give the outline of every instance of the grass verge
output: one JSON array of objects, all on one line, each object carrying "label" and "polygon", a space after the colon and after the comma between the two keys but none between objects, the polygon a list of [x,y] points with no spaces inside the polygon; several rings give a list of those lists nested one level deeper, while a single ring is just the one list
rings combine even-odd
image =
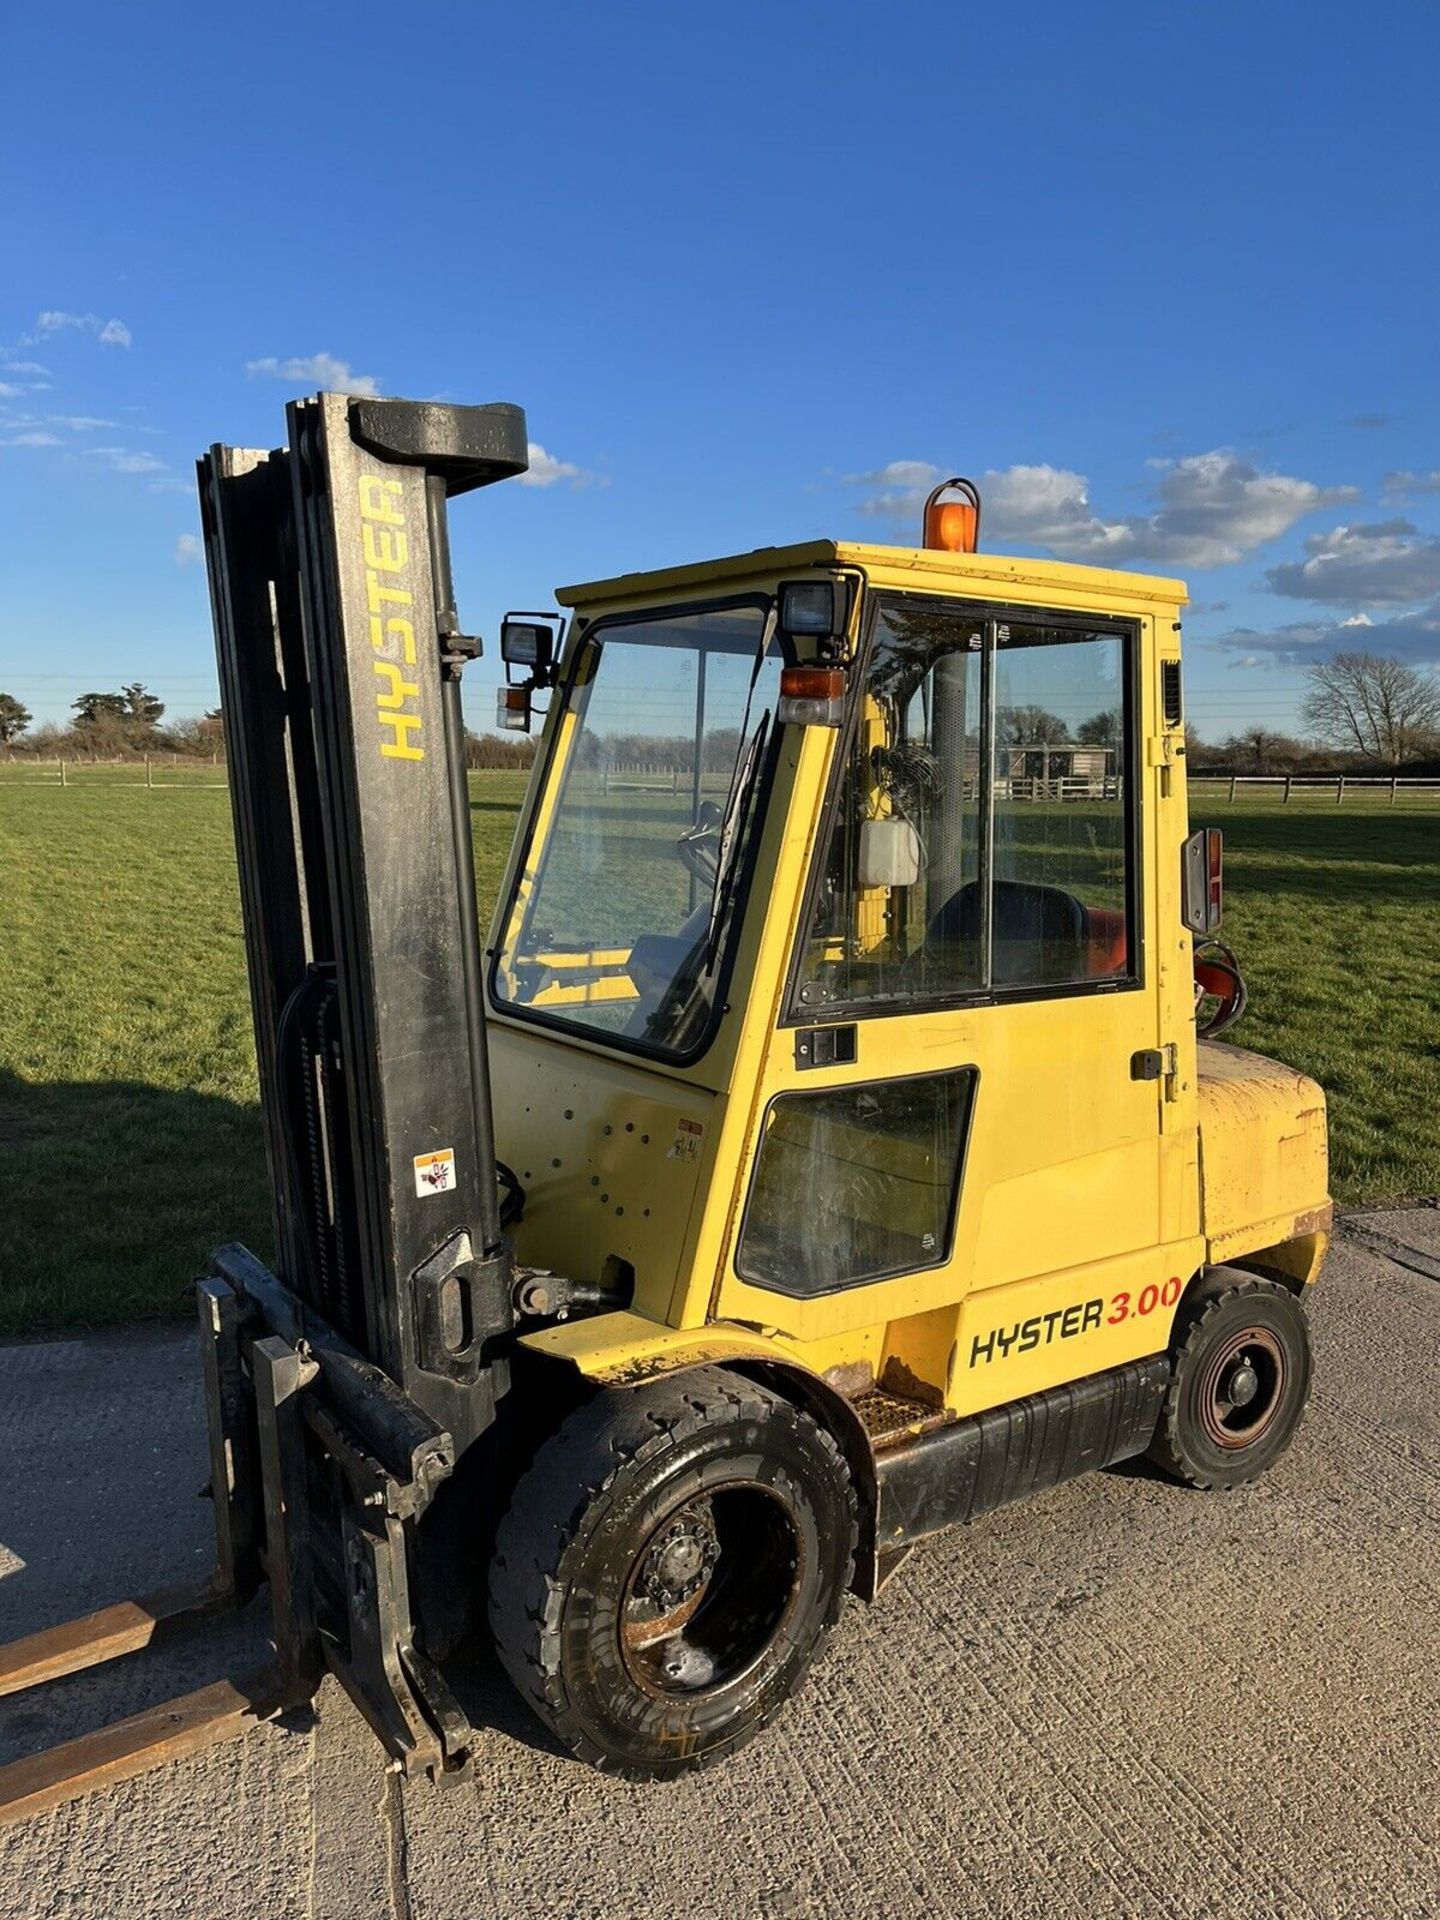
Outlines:
[{"label": "grass verge", "polygon": [[[184,1311],[183,1287],[212,1245],[234,1237],[265,1251],[270,1221],[228,803],[223,790],[0,785],[0,1336]],[[1330,1094],[1334,1193],[1350,1204],[1437,1191],[1436,1113],[1440,1110],[1440,815],[1417,808],[1214,805],[1203,800],[1195,813],[1227,829],[1228,936],[1251,982],[1251,1013],[1233,1037],[1315,1075]],[[496,774],[472,778],[477,874],[484,912],[494,898],[523,790],[523,776]]]}]

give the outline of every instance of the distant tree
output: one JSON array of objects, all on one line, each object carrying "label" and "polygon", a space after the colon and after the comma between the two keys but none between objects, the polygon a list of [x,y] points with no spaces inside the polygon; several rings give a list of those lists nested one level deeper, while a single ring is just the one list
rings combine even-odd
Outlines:
[{"label": "distant tree", "polygon": [[1121,736],[1121,716],[1119,710],[1108,710],[1096,714],[1080,723],[1074,736],[1080,745],[1101,746],[1117,743]]},{"label": "distant tree", "polygon": [[77,718],[76,727],[91,728],[106,722],[122,722],[130,716],[125,696],[121,693],[90,692],[83,694],[71,704]]},{"label": "distant tree", "polygon": [[1300,742],[1258,724],[1227,738],[1222,749],[1223,757],[1234,767],[1259,775],[1273,774],[1294,768],[1306,759],[1306,751]]},{"label": "distant tree", "polygon": [[31,724],[32,714],[14,695],[0,693],[0,745],[12,745]]},{"label": "distant tree", "polygon": [[149,692],[142,683],[133,683],[121,688],[121,697],[128,717],[143,726],[152,729],[157,725],[165,710],[164,704]]},{"label": "distant tree", "polygon": [[1187,722],[1185,728],[1185,741],[1187,758],[1192,758],[1197,755],[1206,753],[1210,750],[1195,727]]},{"label": "distant tree", "polygon": [[181,753],[209,756],[217,754],[224,746],[223,729],[219,709],[204,712],[201,716],[183,717],[171,723],[156,736],[162,746]]},{"label": "distant tree", "polygon": [[1037,705],[1020,705],[1001,709],[997,716],[997,739],[1001,746],[1049,746],[1067,744],[1070,737],[1066,722],[1055,714]]},{"label": "distant tree", "polygon": [[523,771],[532,766],[537,750],[538,742],[534,736],[479,734],[466,730],[466,752],[467,766],[472,769],[505,769]]},{"label": "distant tree", "polygon": [[76,717],[74,725],[76,737],[86,750],[102,755],[147,750],[159,743],[157,725],[165,710],[163,703],[150,693],[142,683],[132,683],[116,691],[84,693],[72,704]]},{"label": "distant tree", "polygon": [[1440,735],[1440,679],[1422,674],[1399,660],[1366,652],[1341,653],[1307,668],[1309,688],[1299,711],[1302,722],[1316,737],[1394,766],[1434,746]]}]

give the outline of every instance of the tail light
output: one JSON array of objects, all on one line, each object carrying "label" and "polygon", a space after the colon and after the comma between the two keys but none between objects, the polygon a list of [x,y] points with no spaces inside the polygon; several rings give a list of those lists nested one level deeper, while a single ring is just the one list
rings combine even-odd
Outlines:
[{"label": "tail light", "polygon": [[497,726],[503,730],[529,732],[531,727],[531,689],[527,686],[503,686],[497,689]]},{"label": "tail light", "polygon": [[1182,916],[1184,923],[1195,935],[1210,935],[1219,929],[1223,915],[1223,836],[1219,828],[1207,828],[1194,831],[1185,842],[1182,851]]},{"label": "tail light", "polygon": [[777,713],[780,723],[838,727],[843,723],[847,677],[844,669],[836,666],[795,665],[782,668]]}]

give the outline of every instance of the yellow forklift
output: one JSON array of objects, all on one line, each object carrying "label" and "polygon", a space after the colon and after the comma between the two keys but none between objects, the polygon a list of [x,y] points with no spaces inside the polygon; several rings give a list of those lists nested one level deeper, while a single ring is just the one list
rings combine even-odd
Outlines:
[{"label": "yellow forklift", "polygon": [[220,1565],[206,1589],[113,1608],[0,1651],[0,1693],[145,1645],[165,1628],[271,1588],[273,1667],[0,1770],[0,1820],[241,1728],[336,1674],[404,1768],[453,1773],[474,1761],[477,1738],[451,1685],[458,1648],[485,1638],[544,1724],[579,1757],[631,1778],[663,1778],[734,1753],[794,1692],[853,1593],[870,1600],[917,1540],[1077,1474],[1143,1453],[1194,1488],[1232,1488],[1261,1474],[1289,1445],[1309,1392],[1305,1297],[1331,1228],[1323,1093],[1303,1075],[1216,1041],[1245,1005],[1239,967],[1220,943],[1221,836],[1188,825],[1178,581],[982,553],[979,493],[961,479],[935,489],[916,548],[815,541],[562,590],[562,612],[505,619],[498,724],[542,733],[489,942],[477,922],[459,676],[479,645],[461,632],[450,584],[446,499],[524,471],[525,421],[516,407],[462,408],[326,395],[290,407],[288,445],[267,454],[215,447],[200,466],[276,1232],[274,1262],[222,1247],[198,1288]]}]

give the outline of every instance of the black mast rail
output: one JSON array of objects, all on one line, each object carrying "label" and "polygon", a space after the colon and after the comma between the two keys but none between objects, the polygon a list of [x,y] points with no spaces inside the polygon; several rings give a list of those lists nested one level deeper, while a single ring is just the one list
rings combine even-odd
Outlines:
[{"label": "black mast rail", "polygon": [[[447,500],[527,470],[525,414],[513,405],[462,407],[323,394],[288,407],[288,444],[269,453],[214,446],[198,468],[219,662],[266,1140],[275,1201],[276,1275],[232,1249],[220,1271],[263,1329],[330,1355],[343,1345],[442,1433],[455,1470],[431,1486],[436,1505],[409,1537],[417,1620],[432,1651],[444,1651],[468,1626],[488,1450],[483,1446],[509,1375],[496,1347],[513,1326],[512,1265],[500,1224],[459,676],[480,645],[463,635],[453,602]],[[241,1501],[232,1519],[242,1545],[256,1529]],[[346,1362],[330,1361],[325,1393],[333,1395]]]},{"label": "black mast rail", "polygon": [[479,646],[463,637],[455,614],[446,519],[447,498],[526,470],[525,415],[513,406],[460,407],[324,395],[288,408],[289,446],[266,454],[217,446],[199,463],[267,1140],[275,1195],[279,1279],[451,1434],[460,1453],[491,1424],[497,1381],[484,1361],[488,1343],[511,1328],[510,1269],[499,1226],[459,674]]}]

